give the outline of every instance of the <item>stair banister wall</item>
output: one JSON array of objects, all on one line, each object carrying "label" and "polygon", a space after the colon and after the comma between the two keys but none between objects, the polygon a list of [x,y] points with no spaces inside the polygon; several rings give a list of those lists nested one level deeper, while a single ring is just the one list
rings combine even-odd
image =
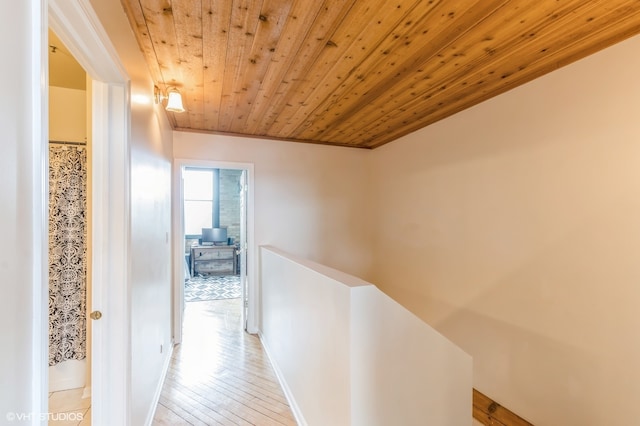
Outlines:
[{"label": "stair banister wall", "polygon": [[471,358],[448,340],[369,283],[347,274],[288,254],[273,247],[263,246],[260,250],[261,305],[262,309],[261,337],[300,425],[327,425],[381,426],[390,424],[455,426],[471,424],[472,366]]}]

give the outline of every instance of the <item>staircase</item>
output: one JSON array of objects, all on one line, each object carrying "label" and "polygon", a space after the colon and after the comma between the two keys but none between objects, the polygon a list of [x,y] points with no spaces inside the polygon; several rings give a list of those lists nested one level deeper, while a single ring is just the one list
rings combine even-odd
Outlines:
[{"label": "staircase", "polygon": [[533,426],[533,425],[501,405],[475,389],[473,391],[473,416],[480,424],[488,426]]}]

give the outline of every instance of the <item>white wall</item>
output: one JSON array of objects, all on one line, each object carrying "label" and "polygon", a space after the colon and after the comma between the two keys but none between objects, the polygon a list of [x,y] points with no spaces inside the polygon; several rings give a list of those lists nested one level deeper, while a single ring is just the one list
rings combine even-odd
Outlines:
[{"label": "white wall", "polygon": [[262,340],[290,398],[300,425],[349,425],[360,426],[413,425],[468,426],[471,421],[471,385],[472,369],[470,357],[422,321],[385,295],[370,283],[339,271],[288,254],[272,247],[261,247],[261,280],[264,290]]},{"label": "white wall", "polygon": [[364,278],[368,276],[371,263],[367,182],[369,177],[366,161],[370,151],[328,146],[180,132],[174,132],[174,158],[253,163],[255,178],[255,241],[257,245],[272,245],[300,256]]},{"label": "white wall", "polygon": [[38,0],[13,1],[3,0],[0,6],[5,11],[0,18],[0,48],[7,61],[1,72],[5,85],[0,102],[0,127],[3,133],[0,160],[0,232],[2,239],[0,246],[0,286],[2,293],[0,300],[0,333],[3,349],[0,353],[0,418],[4,422],[8,413],[27,413],[44,411],[46,389],[40,389],[41,382],[46,375],[46,339],[32,331],[36,322],[46,330],[46,300],[33,295],[45,294],[47,286],[45,265],[46,245],[45,200],[42,194],[46,169],[41,161],[43,151],[46,147],[46,119],[41,113],[46,97],[44,82],[41,78],[44,74],[40,45],[42,40],[32,38],[32,28],[47,27],[43,22],[44,14]]},{"label": "white wall", "polygon": [[408,425],[468,426],[472,417],[472,358],[432,328],[375,287],[371,285],[353,288],[351,293],[351,350],[352,424],[365,426]]},{"label": "white wall", "polygon": [[[171,228],[171,153],[172,133],[163,110],[152,103],[153,84],[145,63],[120,2],[106,2],[99,0],[91,0],[92,4],[131,79],[132,104],[131,109],[131,145],[130,149],[131,175],[130,259],[131,273],[130,293],[131,297],[131,425],[144,425],[153,414],[154,400],[161,385],[163,367],[167,364],[171,340],[171,242],[169,237]],[[139,96],[146,97],[147,103],[139,101]]]},{"label": "white wall", "polygon": [[84,90],[71,89],[61,87],[49,86],[49,140],[57,141],[78,142],[87,142],[87,92]]},{"label": "white wall", "polygon": [[[260,251],[261,280],[264,291],[262,297],[263,321],[261,332],[261,340],[268,349],[269,356],[280,377],[286,384],[286,389],[297,419],[301,425],[351,425],[350,336],[350,318],[351,286],[313,271],[313,263],[293,258],[273,248],[262,247]],[[368,285],[363,282],[357,282],[352,285]]]},{"label": "white wall", "polygon": [[640,350],[638,305],[640,298],[640,133],[640,36],[629,40],[373,151],[373,186],[378,189],[374,206],[377,222],[388,225],[377,232],[374,280],[382,289],[446,335],[474,357],[474,385],[479,390],[537,425],[569,425],[636,424],[640,415]]}]

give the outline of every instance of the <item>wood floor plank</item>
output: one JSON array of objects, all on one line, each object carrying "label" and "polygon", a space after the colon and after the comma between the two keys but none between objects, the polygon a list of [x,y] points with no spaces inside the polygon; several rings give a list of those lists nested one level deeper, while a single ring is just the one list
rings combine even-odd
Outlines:
[{"label": "wood floor plank", "polygon": [[[290,411],[289,407],[280,403],[276,405],[272,404],[266,404],[258,398],[252,397],[249,395],[239,395],[235,393],[225,393],[226,389],[216,390],[209,388],[208,396],[214,397],[217,393],[218,397],[210,400],[218,406],[225,407],[235,413],[242,413],[246,416],[245,419],[251,422],[261,420],[255,424],[292,424],[288,415]],[[277,423],[272,423],[271,420],[277,421]],[[285,409],[281,409],[284,405]]]},{"label": "wood floor plank", "polygon": [[169,404],[177,404],[182,407],[187,407],[191,414],[196,409],[198,419],[207,423],[213,420],[224,425],[249,424],[233,412],[227,409],[225,405],[220,406],[216,404],[212,404],[207,398],[205,398],[199,393],[175,384],[171,384],[174,388],[174,393]]},{"label": "wood floor plank", "polygon": [[275,426],[296,424],[290,408],[258,337],[245,333],[241,326],[241,304],[240,299],[192,302],[186,304],[183,334],[183,342],[175,347],[170,366],[166,376],[157,410],[152,424],[156,426],[173,425],[244,425]]},{"label": "wood floor plank", "polygon": [[[219,378],[209,380],[207,387],[209,391],[220,391],[239,401],[251,400],[263,406],[271,407],[276,411],[280,412],[290,410],[286,400],[279,389],[265,390],[260,388],[254,389],[252,385],[240,380],[227,380]],[[177,376],[173,372],[168,376],[169,380],[175,380]]]},{"label": "wood floor plank", "polygon": [[203,404],[191,395],[181,393],[178,389],[172,389],[172,391],[167,395],[163,393],[160,400],[163,403],[179,412],[183,410],[188,411],[190,421],[195,421],[194,418],[206,424],[232,425],[237,424],[237,419],[227,417],[223,414],[210,409],[206,404]]},{"label": "wood floor plank", "polygon": [[[167,383],[171,383],[174,390],[179,390],[185,394],[189,394],[192,399],[211,408],[236,421],[244,420],[254,424],[266,425],[271,424],[291,424],[287,415],[288,405],[283,413],[281,404],[274,408],[265,406],[259,403],[259,399],[250,396],[242,395],[214,386],[200,383],[193,386],[187,389],[179,383],[172,381],[175,379],[168,379]],[[276,412],[279,406],[281,413]]]},{"label": "wood floor plank", "polygon": [[249,388],[238,388],[238,387],[221,381],[218,386],[224,389],[231,394],[234,394],[241,398],[251,399],[254,403],[273,410],[279,413],[286,412],[290,409],[286,400],[280,393],[272,392],[268,394],[257,392]]},{"label": "wood floor plank", "polygon": [[157,407],[154,419],[154,425],[163,426],[175,426],[192,425],[190,423],[171,410],[161,403]]}]

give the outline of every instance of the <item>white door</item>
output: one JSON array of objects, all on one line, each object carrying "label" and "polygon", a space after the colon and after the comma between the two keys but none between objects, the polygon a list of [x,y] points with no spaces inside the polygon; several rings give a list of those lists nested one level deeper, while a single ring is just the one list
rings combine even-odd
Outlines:
[{"label": "white door", "polygon": [[187,268],[185,257],[185,252],[186,248],[185,244],[184,217],[184,177],[183,173],[185,169],[185,165],[176,165],[174,168],[174,178],[175,186],[173,211],[172,209],[173,219],[175,248],[174,269],[173,327],[173,343],[178,344],[182,342],[182,326],[185,306],[184,297],[184,290]]},{"label": "white door", "polygon": [[242,291],[242,302],[243,306],[242,311],[242,323],[245,330],[247,330],[247,324],[249,300],[248,299],[249,294],[248,287],[247,262],[248,249],[247,234],[247,195],[248,191],[247,170],[242,170],[240,182],[240,253],[239,257],[240,267],[240,279]]}]

